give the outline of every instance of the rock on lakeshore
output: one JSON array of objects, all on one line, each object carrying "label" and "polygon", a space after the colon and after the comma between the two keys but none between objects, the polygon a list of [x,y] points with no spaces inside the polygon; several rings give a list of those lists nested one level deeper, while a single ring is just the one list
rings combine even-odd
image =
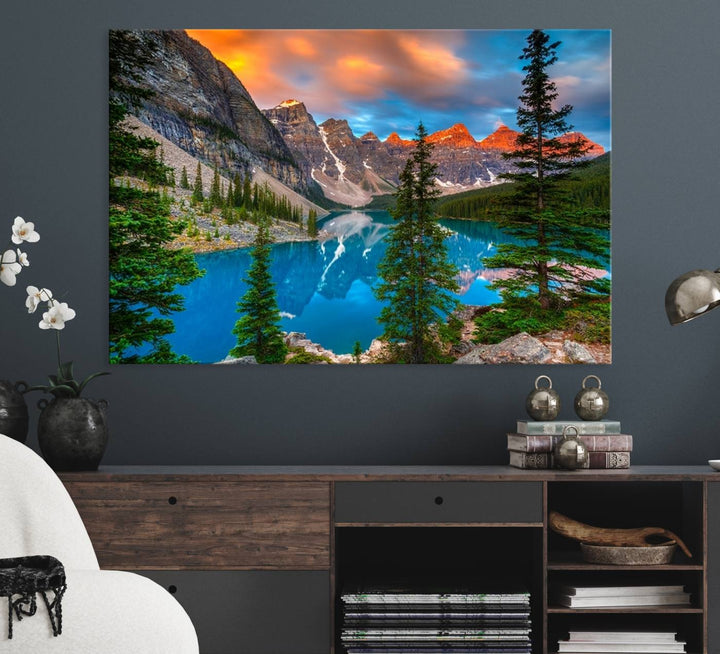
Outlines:
[{"label": "rock on lakeshore", "polygon": [[237,358],[232,357],[228,356],[224,360],[217,362],[212,365],[248,365],[259,364],[254,356],[245,356]]},{"label": "rock on lakeshore", "polygon": [[565,340],[562,347],[563,352],[567,358],[568,363],[579,364],[596,364],[597,362],[590,352],[582,345],[574,341]]},{"label": "rock on lakeshore", "polygon": [[547,363],[551,358],[551,351],[537,339],[524,332],[504,340],[500,343],[491,345],[481,345],[474,348],[469,352],[455,361],[454,364],[500,364],[507,363],[540,364]]},{"label": "rock on lakeshore", "polygon": [[291,332],[284,336],[285,344],[290,348],[300,348],[311,354],[325,357],[333,363],[340,364],[347,364],[354,363],[352,355],[348,354],[338,355],[331,351],[324,348],[320,345],[309,340],[305,333],[295,332]]}]

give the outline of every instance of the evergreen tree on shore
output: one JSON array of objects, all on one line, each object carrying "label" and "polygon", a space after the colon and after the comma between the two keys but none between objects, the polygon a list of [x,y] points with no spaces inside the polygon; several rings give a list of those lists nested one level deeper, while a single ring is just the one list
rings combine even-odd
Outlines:
[{"label": "evergreen tree on shore", "polygon": [[317,223],[317,213],[314,209],[310,209],[309,212],[307,222],[307,231],[309,236],[313,238],[317,236],[318,232]]},{"label": "evergreen tree on shore", "polygon": [[566,121],[572,111],[571,104],[555,108],[558,95],[555,83],[549,79],[548,70],[557,60],[557,52],[560,42],[551,43],[548,35],[541,30],[534,30],[528,37],[520,59],[527,61],[516,121],[521,130],[516,149],[503,155],[512,161],[518,172],[504,173],[502,177],[514,182],[512,193],[498,196],[497,203],[500,207],[498,224],[516,242],[499,244],[496,255],[484,259],[484,267],[510,269],[514,271],[508,278],[495,281],[491,287],[501,290],[504,301],[523,300],[534,295],[541,312],[555,311],[565,303],[569,295],[591,294],[596,299],[610,292],[608,279],[596,279],[587,274],[587,269],[604,267],[609,260],[608,210],[576,207],[569,202],[566,188],[561,182],[586,163],[581,159],[588,149],[578,141],[561,141],[557,138],[573,129]]},{"label": "evergreen tree on shore", "polygon": [[[115,178],[121,176],[135,177],[147,180],[150,184],[165,185],[170,169],[156,157],[157,141],[140,137],[124,123],[130,107],[137,106],[142,98],[149,97],[151,92],[139,86],[142,78],[140,72],[153,55],[148,44],[125,31],[111,30],[110,35],[109,170],[109,349],[111,363],[166,363],[189,362],[188,358],[174,354],[165,336],[175,331],[171,314],[184,309],[183,296],[175,291],[176,286],[185,285],[202,275],[191,252],[185,249],[170,249],[166,246],[184,229],[184,225],[171,219],[168,199],[155,191],[115,183]],[[141,350],[144,354],[129,354],[127,350]]]},{"label": "evergreen tree on shore", "polygon": [[439,328],[458,304],[451,294],[459,289],[456,281],[457,269],[449,260],[445,240],[446,234],[433,210],[434,202],[439,193],[434,181],[437,175],[437,167],[431,160],[433,145],[427,141],[427,132],[421,122],[416,133],[414,150],[401,173],[395,208],[391,213],[396,222],[390,228],[385,256],[377,268],[382,281],[374,291],[377,299],[389,303],[382,310],[378,319],[384,328],[384,338],[392,343],[405,343],[404,348],[396,348],[399,357],[407,363],[428,363],[443,360],[437,341],[443,331]]},{"label": "evergreen tree on shore", "polygon": [[269,231],[269,220],[262,216],[258,221],[258,228],[251,255],[252,261],[244,280],[249,288],[238,303],[238,311],[241,315],[234,326],[233,333],[237,338],[237,344],[230,352],[230,356],[239,357],[253,355],[259,363],[283,363],[288,350],[283,339],[275,289],[270,270],[270,249],[271,237]]}]

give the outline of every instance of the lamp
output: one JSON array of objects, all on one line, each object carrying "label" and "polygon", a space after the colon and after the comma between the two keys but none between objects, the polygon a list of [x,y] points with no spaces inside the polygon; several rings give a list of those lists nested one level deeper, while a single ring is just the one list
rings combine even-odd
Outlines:
[{"label": "lamp", "polygon": [[665,307],[669,322],[673,325],[684,323],[706,313],[720,304],[720,269],[713,272],[706,270],[695,270],[685,273],[674,280],[667,289],[665,299]]}]

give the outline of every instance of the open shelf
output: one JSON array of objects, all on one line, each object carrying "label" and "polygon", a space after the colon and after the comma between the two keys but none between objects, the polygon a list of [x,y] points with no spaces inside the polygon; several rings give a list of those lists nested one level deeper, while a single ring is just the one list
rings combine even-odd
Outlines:
[{"label": "open shelf", "polygon": [[634,565],[624,566],[588,563],[582,560],[580,551],[561,551],[550,554],[547,566],[547,570],[568,571],[655,571],[659,572],[670,571],[701,571],[705,568],[702,563],[689,563],[694,559],[689,559],[681,553],[676,556],[672,563],[661,565]]},{"label": "open shelf", "polygon": [[[544,522],[483,524],[477,523],[442,523],[335,523],[334,654],[346,654],[340,638],[342,609],[340,598],[343,588],[400,579],[412,587],[430,579],[469,586],[488,585],[490,592],[509,592],[521,586],[531,591],[532,654],[554,654],[559,640],[565,639],[571,630],[673,631],[686,643],[688,652],[698,654],[720,654],[707,649],[706,495],[703,481],[619,480],[567,480],[555,478],[543,482]],[[671,563],[664,565],[619,566],[583,562],[579,544],[549,530],[546,517],[554,510],[587,524],[603,527],[626,528],[656,526],[671,530],[683,539],[694,556],[688,558],[679,548]],[[554,584],[585,586],[680,585],[690,594],[690,605],[682,605],[572,608],[555,604]]]},{"label": "open shelf", "polygon": [[689,607],[682,605],[678,606],[643,606],[621,607],[600,607],[574,608],[555,606],[548,606],[547,613],[570,614],[585,614],[589,613],[606,614],[613,614],[617,613],[624,614],[630,613],[643,614],[683,614],[704,613],[702,608]]}]

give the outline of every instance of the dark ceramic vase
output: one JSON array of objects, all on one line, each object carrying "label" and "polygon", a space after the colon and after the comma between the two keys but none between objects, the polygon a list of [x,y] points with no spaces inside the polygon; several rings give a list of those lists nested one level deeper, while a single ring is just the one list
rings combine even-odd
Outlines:
[{"label": "dark ceramic vase", "polygon": [[26,382],[18,382],[14,384],[9,381],[0,381],[0,433],[22,443],[26,441],[28,430],[28,409],[23,394],[27,387]]},{"label": "dark ceramic vase", "polygon": [[104,454],[108,440],[108,433],[106,417],[107,402],[103,400],[96,401],[83,398],[56,398],[50,402],[42,398],[38,403],[38,407],[42,410],[38,421],[38,434],[40,450],[44,459],[56,471],[96,470]]}]

